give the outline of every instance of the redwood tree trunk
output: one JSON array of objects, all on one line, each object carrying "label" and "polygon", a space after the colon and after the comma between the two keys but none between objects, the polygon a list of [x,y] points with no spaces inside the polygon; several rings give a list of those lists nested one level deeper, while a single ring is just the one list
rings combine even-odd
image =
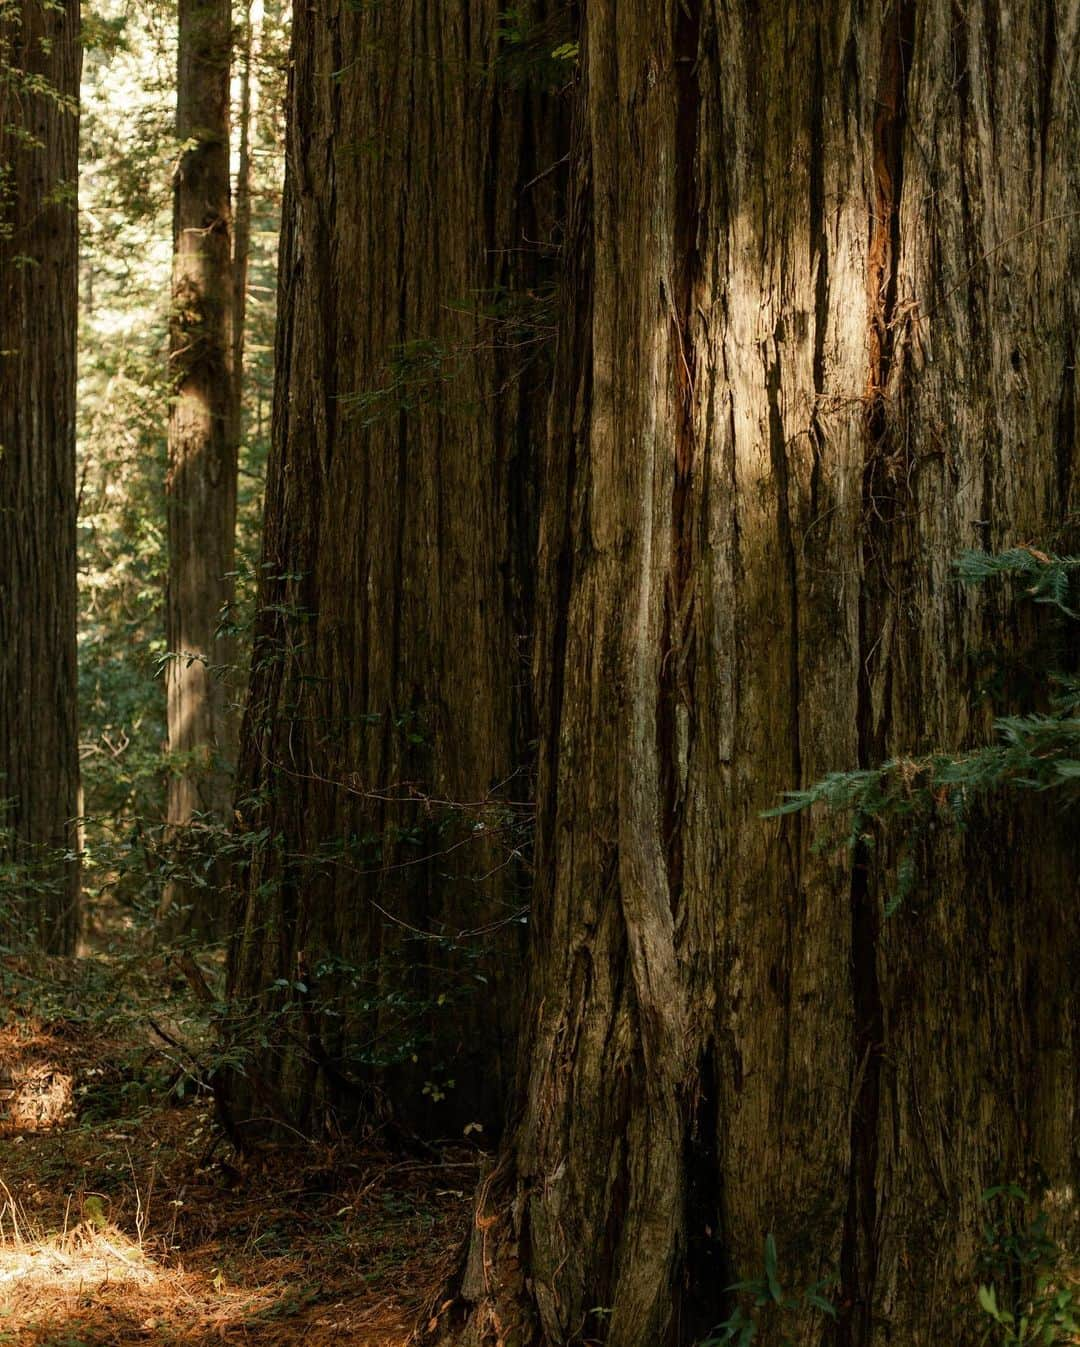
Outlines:
[{"label": "redwood tree trunk", "polygon": [[[233,285],[231,248],[229,107],[231,44],[229,0],[181,0],[179,14],[176,130],[181,149],[174,182],[174,251],[170,329],[171,398],[168,437],[169,465],[167,478],[168,590],[166,607],[168,748],[172,756],[167,793],[167,821],[182,857],[202,822],[222,824],[229,820],[231,799],[232,720],[222,668],[230,662],[231,644],[216,637],[223,607],[231,600],[235,528],[237,450],[231,361]],[[207,892],[179,882],[168,885],[163,908],[184,900],[197,909],[191,914],[199,926],[213,925],[218,914],[205,910]]]},{"label": "redwood tree trunk", "polygon": [[231,428],[230,433],[238,452],[244,438],[243,398],[248,276],[251,238],[252,206],[251,198],[252,176],[253,85],[252,66],[256,43],[253,0],[244,0],[238,35],[237,58],[239,69],[239,86],[234,224],[232,242],[231,372],[232,376]]},{"label": "redwood tree trunk", "polygon": [[557,157],[539,114],[548,97],[502,67],[497,0],[418,0],[398,5],[332,3],[295,11],[280,282],[277,387],[258,618],[238,796],[254,851],[243,883],[232,974],[239,1033],[273,1026],[259,1069],[293,1123],[317,1125],[324,1105],[349,1111],[372,1101],[368,1088],[390,1089],[398,1116],[438,1132],[499,1120],[517,993],[525,863],[519,815],[529,799],[527,657],[534,530],[534,450],[547,401],[547,310],[542,292]]},{"label": "redwood tree trunk", "polygon": [[23,934],[31,930],[51,953],[72,953],[78,929],[79,877],[75,820],[80,808],[77,733],[75,403],[76,372],[78,99],[81,64],[78,0],[63,4],[11,0],[0,7],[0,870],[6,870],[2,921]]},{"label": "redwood tree trunk", "polygon": [[[1075,512],[1078,116],[1076,7],[995,0],[961,6],[930,0],[868,6],[678,0],[589,0],[585,8],[566,287],[541,525],[539,830],[527,1024],[514,1130],[482,1195],[463,1290],[467,1339],[512,1344],[604,1340],[617,1347],[693,1341],[726,1316],[725,1283],[761,1274],[765,1235],[774,1234],[785,1286],[834,1281],[838,1323],[808,1312],[785,1326],[800,1345],[969,1342],[980,1190],[1040,1171],[1069,1218],[1077,1184],[1076,882],[1053,818],[941,838],[924,859],[925,882],[900,914],[884,919],[885,885],[876,860],[813,847],[827,820],[760,818],[783,793],[833,770],[972,741],[987,727],[973,696],[972,652],[1016,639],[989,597],[959,589],[948,573],[957,551],[1048,536]],[[757,1341],[779,1342],[780,1324],[764,1316]]]}]

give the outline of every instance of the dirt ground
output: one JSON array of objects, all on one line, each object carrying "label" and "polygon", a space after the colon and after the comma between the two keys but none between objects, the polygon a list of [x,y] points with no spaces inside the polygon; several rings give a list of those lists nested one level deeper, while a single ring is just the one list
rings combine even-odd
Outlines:
[{"label": "dirt ground", "polygon": [[141,1343],[194,1344],[404,1344],[454,1264],[477,1175],[479,1157],[462,1148],[424,1160],[394,1158],[378,1148],[377,1137],[365,1148],[306,1144],[240,1158],[217,1134],[208,1097],[191,1078],[199,1073],[154,1026],[182,1045],[198,1044],[201,1026],[167,960],[92,959],[28,967],[10,959],[0,962],[0,1343],[32,1347],[92,1347]]}]

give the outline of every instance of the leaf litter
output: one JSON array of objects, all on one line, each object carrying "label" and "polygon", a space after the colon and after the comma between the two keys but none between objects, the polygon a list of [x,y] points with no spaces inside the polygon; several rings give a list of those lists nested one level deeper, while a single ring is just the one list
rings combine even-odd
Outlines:
[{"label": "leaf litter", "polygon": [[0,969],[0,1347],[124,1347],[151,1342],[186,1347],[232,1342],[265,1347],[405,1344],[454,1264],[467,1220],[467,1193],[476,1179],[477,1152],[463,1148],[430,1161],[403,1160],[375,1144],[315,1143],[237,1156],[216,1136],[210,1101],[198,1091],[179,1099],[169,1064],[149,1042],[141,1005],[157,1006],[167,968],[143,959],[139,979],[128,979],[122,1014],[87,1014],[82,999],[88,960],[24,964],[7,957]]}]

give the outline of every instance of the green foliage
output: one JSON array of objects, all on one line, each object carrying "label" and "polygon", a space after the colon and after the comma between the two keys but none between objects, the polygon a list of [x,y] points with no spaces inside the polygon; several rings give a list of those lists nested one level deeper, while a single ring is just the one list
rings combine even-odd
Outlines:
[{"label": "green foliage", "polygon": [[[78,100],[60,90],[33,65],[49,61],[50,40],[41,36],[36,51],[24,38],[24,0],[0,0],[0,158],[0,242],[12,239],[14,227],[11,217],[16,159],[20,154],[42,152],[45,147],[40,137],[31,127],[35,125],[34,105],[42,101],[50,102],[62,115],[73,116],[78,113]],[[77,195],[74,183],[56,183],[46,195],[44,204],[63,204],[74,209]],[[39,11],[64,16],[66,7],[53,0],[37,0]],[[5,260],[16,267],[37,264],[33,258],[18,255]]]},{"label": "green foliage", "polygon": [[[79,425],[80,709],[82,770],[86,805],[86,876],[91,902],[108,891],[141,916],[153,912],[162,886],[176,870],[203,869],[193,854],[166,858],[161,829],[167,771],[165,717],[163,606],[166,573],[165,484],[168,409],[167,332],[172,243],[172,177],[177,151],[173,114],[175,91],[175,14],[173,10],[102,0],[85,19],[81,178]],[[281,151],[282,23],[280,5],[267,4],[253,77],[260,95],[253,130],[252,245],[248,281],[245,375],[245,443],[241,446],[238,504],[236,603],[222,621],[239,642],[239,665],[246,666],[259,538],[264,465],[268,450],[276,289],[275,256],[283,163]],[[247,667],[226,671],[239,694]]]},{"label": "green foliage", "polygon": [[460,366],[460,358],[456,358],[437,342],[429,339],[416,339],[394,346],[387,359],[379,386],[342,395],[340,401],[343,408],[364,426],[370,426],[426,405],[441,409],[444,389],[456,379]]},{"label": "green foliage", "polygon": [[1064,555],[1051,555],[1030,547],[1019,547],[997,554],[974,551],[965,552],[958,558],[955,568],[959,579],[966,584],[980,584],[992,578],[1006,577],[1016,582],[1035,602],[1052,605],[1072,619],[1079,616],[1072,598],[1072,591],[1080,574],[1080,557]]},{"label": "green foliage", "polygon": [[1063,1250],[1049,1234],[1049,1217],[1041,1208],[1028,1217],[1031,1201],[1024,1190],[1012,1184],[992,1187],[981,1195],[987,1212],[983,1230],[984,1247],[980,1257],[979,1309],[988,1321],[984,1341],[1008,1347],[1066,1347],[1080,1332],[1080,1300],[1069,1279],[1072,1271]]},{"label": "green foliage", "polygon": [[86,874],[91,902],[106,890],[138,904],[155,872],[146,866],[145,840],[161,816],[164,798],[161,747],[165,737],[164,690],[154,667],[164,652],[163,605],[166,568],[164,502],[167,414],[167,310],[171,256],[171,187],[173,51],[172,15],[152,5],[131,13],[112,0],[105,0],[94,12],[84,64],[81,140],[80,349],[78,402],[80,623],[79,639],[80,743],[86,814]]},{"label": "green foliage", "polygon": [[794,1339],[787,1334],[786,1330],[793,1316],[816,1312],[834,1320],[837,1311],[826,1294],[832,1283],[827,1279],[822,1279],[796,1291],[786,1291],[780,1281],[777,1249],[774,1236],[770,1233],[765,1238],[763,1267],[759,1276],[735,1283],[725,1289],[739,1298],[729,1317],[715,1328],[697,1347],[750,1347],[767,1315],[770,1327],[781,1334],[780,1341],[784,1347],[793,1347]]},{"label": "green foliage", "polygon": [[130,50],[127,34],[128,16],[124,14],[106,15],[97,10],[92,10],[83,6],[81,17],[80,38],[84,53],[99,52],[107,56]]},{"label": "green foliage", "polygon": [[[1032,709],[994,719],[994,741],[956,753],[942,752],[892,758],[874,768],[832,772],[805,789],[787,793],[783,803],[763,816],[777,817],[820,806],[850,819],[849,845],[872,848],[876,841],[870,825],[900,823],[906,833],[898,865],[896,886],[885,911],[894,912],[915,885],[917,843],[938,820],[963,827],[975,802],[1002,791],[1052,792],[1066,808],[1075,806],[1080,785],[1080,678],[1050,666],[1045,646],[1037,654]],[[997,554],[970,552],[959,557],[955,568],[959,582],[976,585],[1002,579],[1012,582],[1020,596],[1051,608],[1059,623],[1071,624],[1079,618],[1074,593],[1080,578],[1080,559],[1024,547]]]},{"label": "green foliage", "polygon": [[472,334],[482,333],[481,347],[506,353],[513,372],[507,378],[520,379],[532,362],[551,348],[555,337],[555,287],[551,281],[523,290],[498,285],[449,302],[446,309],[467,316],[469,340],[453,346],[430,338],[416,338],[393,346],[382,365],[375,386],[340,395],[339,402],[346,414],[365,427],[395,420],[399,416],[427,407],[439,414],[466,409],[460,395],[453,391],[479,348]]},{"label": "green foliage", "polygon": [[28,845],[15,829],[5,825],[5,817],[9,815],[12,801],[0,799],[0,957],[27,946],[32,947],[46,934],[37,929],[38,913],[51,911],[68,900],[68,868],[77,860],[73,852],[42,845]]},{"label": "green foliage", "polygon": [[555,6],[552,11],[541,16],[530,3],[516,3],[507,6],[499,15],[497,33],[499,48],[496,64],[497,75],[511,87],[532,87],[554,92],[564,87],[574,74],[579,58],[579,44],[573,29],[573,17],[570,5]]}]

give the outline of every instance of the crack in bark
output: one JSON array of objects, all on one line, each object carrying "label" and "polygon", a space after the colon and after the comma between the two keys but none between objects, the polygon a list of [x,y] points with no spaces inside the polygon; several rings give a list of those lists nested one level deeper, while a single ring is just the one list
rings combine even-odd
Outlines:
[{"label": "crack in bark", "polygon": [[871,405],[871,431],[881,428],[873,423],[882,415],[881,407],[889,377],[895,345],[895,326],[900,236],[900,208],[903,180],[903,142],[906,120],[905,102],[908,67],[914,34],[915,0],[901,0],[893,23],[885,25],[873,135],[874,198],[871,211],[868,262],[868,296],[871,319],[868,394]]},{"label": "crack in bark", "polygon": [[690,589],[694,550],[692,501],[694,471],[698,448],[695,420],[695,352],[691,322],[700,270],[697,248],[698,216],[697,156],[700,95],[697,69],[702,17],[700,0],[677,5],[673,39],[675,93],[674,274],[669,298],[673,333],[673,381],[678,403],[671,505],[671,560],[664,606],[657,722],[658,758],[661,778],[662,832],[671,909],[676,911],[682,893],[684,865],[681,814],[692,701],[693,594]]},{"label": "crack in bark", "polygon": [[[882,721],[875,725],[872,671],[874,652],[880,644],[875,632],[883,619],[890,526],[895,516],[895,500],[883,516],[876,495],[876,474],[882,463],[891,474],[896,466],[888,461],[891,437],[886,391],[894,363],[907,76],[914,39],[915,0],[901,0],[892,20],[884,25],[873,141],[874,193],[871,206],[867,280],[870,321],[866,458],[863,478],[864,568],[859,600],[859,657],[857,700],[858,761],[861,768],[880,760],[885,746],[887,699],[882,704]],[[870,884],[868,849],[860,845],[855,852],[850,891],[851,929],[851,990],[853,1011],[848,1200],[841,1245],[841,1313],[836,1326],[836,1341],[848,1347],[871,1341],[876,1273],[877,1178],[884,1013],[877,964],[879,932],[878,902]]]},{"label": "crack in bark", "polygon": [[695,1342],[706,1336],[722,1318],[727,1297],[724,1289],[736,1279],[720,1226],[723,1207],[723,1174],[716,1148],[720,1122],[720,1104],[717,1078],[717,1047],[710,1039],[699,1058],[692,1097],[688,1099],[688,1124],[683,1155],[686,1193],[685,1233],[686,1247],[681,1303],[673,1325],[676,1342]]},{"label": "crack in bark", "polygon": [[815,42],[815,56],[811,106],[809,173],[810,203],[810,265],[816,268],[814,283],[814,311],[813,378],[815,399],[811,419],[811,438],[814,460],[811,488],[810,518],[817,518],[822,447],[828,438],[820,417],[826,378],[824,340],[829,327],[829,260],[825,216],[824,162],[825,158],[824,106],[825,96],[824,67],[821,45],[821,35],[819,30]]}]

